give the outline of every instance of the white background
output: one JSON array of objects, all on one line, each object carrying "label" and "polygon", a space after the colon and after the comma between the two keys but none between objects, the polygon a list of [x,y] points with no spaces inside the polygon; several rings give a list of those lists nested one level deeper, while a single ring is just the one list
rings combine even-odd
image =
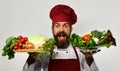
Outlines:
[{"label": "white background", "polygon": [[112,31],[113,35],[116,39],[117,45],[116,47],[112,46],[108,49],[104,47],[100,50],[102,51],[94,55],[94,58],[98,67],[99,67],[100,71],[119,71],[120,69],[119,67],[120,63],[120,42],[119,44],[120,39],[119,34],[120,36],[119,30],[120,32],[120,26],[119,28],[120,22],[120,1],[118,0],[0,0],[0,71],[22,71],[22,68],[28,56],[28,54],[26,53],[17,53],[15,54],[15,58],[11,60],[8,60],[7,57],[2,57],[2,49],[5,44],[5,40],[10,36],[17,36],[19,35],[28,36],[32,34],[43,34],[47,36],[48,37],[52,37],[51,28],[51,21],[49,17],[49,12],[52,7],[57,4],[65,4],[71,6],[75,11],[77,13],[78,19],[77,23],[73,26],[73,32],[78,34],[81,35],[82,35],[89,31],[96,29],[101,31],[110,29]]}]

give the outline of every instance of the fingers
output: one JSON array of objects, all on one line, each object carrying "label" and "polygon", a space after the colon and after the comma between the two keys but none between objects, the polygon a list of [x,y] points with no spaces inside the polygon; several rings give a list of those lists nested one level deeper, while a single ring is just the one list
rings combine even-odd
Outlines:
[{"label": "fingers", "polygon": [[29,55],[35,55],[37,53],[35,52],[28,52]]},{"label": "fingers", "polygon": [[35,52],[31,52],[33,53],[28,53],[30,58],[31,57],[34,59],[38,58],[37,57],[37,53]]},{"label": "fingers", "polygon": [[82,53],[86,55],[87,54],[92,55],[96,53],[102,51],[99,49],[95,50],[80,50]]},{"label": "fingers", "polygon": [[98,50],[92,51],[91,50],[91,54],[92,52],[93,54],[101,51],[99,48]]}]

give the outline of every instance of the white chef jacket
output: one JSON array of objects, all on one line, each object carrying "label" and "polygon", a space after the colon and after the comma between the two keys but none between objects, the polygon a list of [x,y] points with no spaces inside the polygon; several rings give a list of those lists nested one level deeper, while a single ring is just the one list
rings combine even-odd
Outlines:
[{"label": "white chef jacket", "polygon": [[[30,65],[29,64],[29,68],[27,62],[25,64],[23,68],[23,71],[48,71],[49,60],[48,56],[47,58],[46,56],[42,62],[37,59],[36,59],[35,63],[34,63]],[[57,49],[57,47],[54,48],[56,49],[52,50],[55,52],[56,56],[54,59],[77,59],[77,58],[72,46],[70,44],[69,47],[66,49]],[[89,65],[88,67],[88,63],[87,65],[84,54],[80,52],[80,49],[76,48],[77,53],[79,58],[80,66],[81,71],[99,71],[97,66],[96,65],[94,61],[93,62],[90,67]],[[49,52],[48,55],[50,54]]]}]

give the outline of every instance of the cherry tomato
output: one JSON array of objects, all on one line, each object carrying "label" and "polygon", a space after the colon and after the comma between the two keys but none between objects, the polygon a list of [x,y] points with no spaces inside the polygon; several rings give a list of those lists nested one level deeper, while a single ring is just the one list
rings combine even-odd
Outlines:
[{"label": "cherry tomato", "polygon": [[91,37],[91,35],[89,34],[87,34],[83,36],[82,39],[83,40],[87,42],[88,42],[88,41]]},{"label": "cherry tomato", "polygon": [[21,47],[23,46],[22,42],[19,42],[18,46]]},{"label": "cherry tomato", "polygon": [[14,48],[15,50],[18,49],[18,46],[15,45]]},{"label": "cherry tomato", "polygon": [[24,37],[25,42],[29,39],[26,37]]},{"label": "cherry tomato", "polygon": [[25,39],[23,37],[20,41],[23,43],[25,43]]},{"label": "cherry tomato", "polygon": [[20,36],[18,36],[18,39],[21,40],[23,38],[20,34]]},{"label": "cherry tomato", "polygon": [[15,42],[14,45],[18,46],[19,42]]}]

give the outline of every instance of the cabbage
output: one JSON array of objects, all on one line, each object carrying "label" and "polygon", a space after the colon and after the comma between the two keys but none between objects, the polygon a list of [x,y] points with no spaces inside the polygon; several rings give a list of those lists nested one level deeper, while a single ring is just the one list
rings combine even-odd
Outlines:
[{"label": "cabbage", "polygon": [[42,47],[42,45],[49,39],[47,37],[41,34],[34,34],[36,35],[32,35],[28,36],[28,42],[30,42],[34,44],[35,48]]}]

